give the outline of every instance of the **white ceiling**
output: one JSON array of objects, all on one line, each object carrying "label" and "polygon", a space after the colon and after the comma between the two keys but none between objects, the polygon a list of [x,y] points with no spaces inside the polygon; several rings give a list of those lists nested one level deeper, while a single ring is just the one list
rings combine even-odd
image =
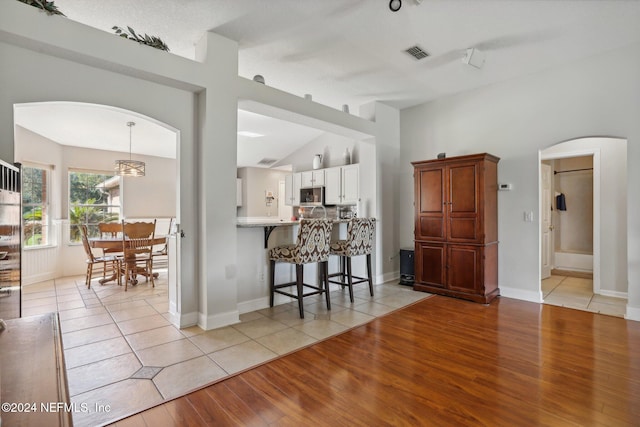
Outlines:
[{"label": "white ceiling", "polygon": [[[46,102],[16,105],[14,112],[14,123],[60,144],[72,146],[113,151],[129,152],[130,140],[132,153],[143,154],[176,159],[176,134],[174,130],[166,128],[149,119],[118,108],[83,103],[63,102]],[[129,129],[128,121],[136,124]]]},{"label": "white ceiling", "polygon": [[[56,5],[71,19],[110,32],[112,26],[132,26],[137,32],[160,36],[169,46],[173,54],[193,58],[195,44],[206,31],[213,31],[239,42],[239,75],[249,78],[261,73],[268,85],[297,95],[312,94],[314,101],[339,109],[345,103],[356,114],[360,105],[376,100],[401,108],[533,73],[618,48],[640,42],[640,1],[626,0],[403,0],[401,10],[390,12],[387,0],[56,0]],[[480,70],[465,64],[461,60],[466,49],[474,46],[486,54],[485,64]],[[403,50],[417,44],[432,56],[419,61],[407,55]],[[116,125],[110,138],[129,140],[125,119]],[[134,152],[137,138],[143,139],[142,132],[134,128]],[[259,141],[240,141],[241,145],[256,145]],[[258,119],[256,125],[267,126]],[[275,133],[282,123],[272,128]]]},{"label": "white ceiling", "polygon": [[[146,117],[134,114],[130,111],[99,105],[69,102],[42,102],[17,105],[14,112],[14,119],[16,124],[63,145],[122,152],[129,152],[131,135],[131,153],[170,158],[176,158],[176,132]],[[266,158],[281,159],[323,133],[323,131],[281,120],[238,109],[238,131],[247,131],[262,135],[258,137],[249,137],[238,135],[238,167],[257,166],[260,161]],[[130,136],[128,122],[134,122]]]}]

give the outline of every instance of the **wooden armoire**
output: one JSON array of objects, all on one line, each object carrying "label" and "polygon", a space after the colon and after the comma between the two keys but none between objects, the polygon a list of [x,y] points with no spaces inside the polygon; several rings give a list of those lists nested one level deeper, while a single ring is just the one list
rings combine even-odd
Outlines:
[{"label": "wooden armoire", "polygon": [[497,187],[497,165],[499,158],[489,154],[479,154],[413,162],[415,189],[415,257],[415,290],[457,297],[487,304],[499,294],[498,281]]}]

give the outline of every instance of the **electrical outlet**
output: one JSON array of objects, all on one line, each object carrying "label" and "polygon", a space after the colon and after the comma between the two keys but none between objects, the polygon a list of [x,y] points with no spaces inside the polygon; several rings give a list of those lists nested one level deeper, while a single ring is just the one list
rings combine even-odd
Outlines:
[{"label": "electrical outlet", "polygon": [[533,211],[524,211],[523,213],[523,217],[525,222],[533,222]]}]

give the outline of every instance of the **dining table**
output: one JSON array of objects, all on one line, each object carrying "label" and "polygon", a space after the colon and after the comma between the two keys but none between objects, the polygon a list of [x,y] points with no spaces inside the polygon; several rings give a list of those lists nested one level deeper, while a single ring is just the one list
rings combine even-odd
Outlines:
[{"label": "dining table", "polygon": [[[102,249],[123,249],[123,245],[127,245],[128,238],[123,239],[122,237],[92,237],[88,239],[91,248]],[[166,245],[168,236],[154,236],[149,242],[154,246]],[[137,273],[148,277],[150,273],[152,273],[154,278],[158,278],[158,273],[148,272],[144,269],[137,269]],[[98,280],[101,285],[110,281],[118,279],[115,273],[112,276]],[[130,282],[135,285],[138,280]]]}]

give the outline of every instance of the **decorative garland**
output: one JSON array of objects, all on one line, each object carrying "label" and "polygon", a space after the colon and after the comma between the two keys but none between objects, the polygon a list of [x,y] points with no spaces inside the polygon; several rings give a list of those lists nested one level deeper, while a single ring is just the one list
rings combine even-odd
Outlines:
[{"label": "decorative garland", "polygon": [[52,15],[57,15],[66,16],[58,8],[54,3],[54,1],[40,0],[17,0],[28,5],[44,10],[47,14]]},{"label": "decorative garland", "polygon": [[127,26],[128,32],[120,27],[116,26],[112,27],[115,32],[115,34],[127,39],[165,51],[169,51],[169,47],[158,37],[154,36],[149,36],[148,34],[144,34],[144,36],[137,34],[131,27]]},{"label": "decorative garland", "polygon": [[[165,51],[169,51],[169,47],[159,37],[153,36],[149,36],[148,34],[140,35],[135,32],[131,27],[127,26],[127,30],[117,26],[112,27],[116,35],[158,49]],[[67,16],[59,10],[54,1],[42,0],[18,0],[18,1],[45,11],[49,15],[56,15]]]}]

